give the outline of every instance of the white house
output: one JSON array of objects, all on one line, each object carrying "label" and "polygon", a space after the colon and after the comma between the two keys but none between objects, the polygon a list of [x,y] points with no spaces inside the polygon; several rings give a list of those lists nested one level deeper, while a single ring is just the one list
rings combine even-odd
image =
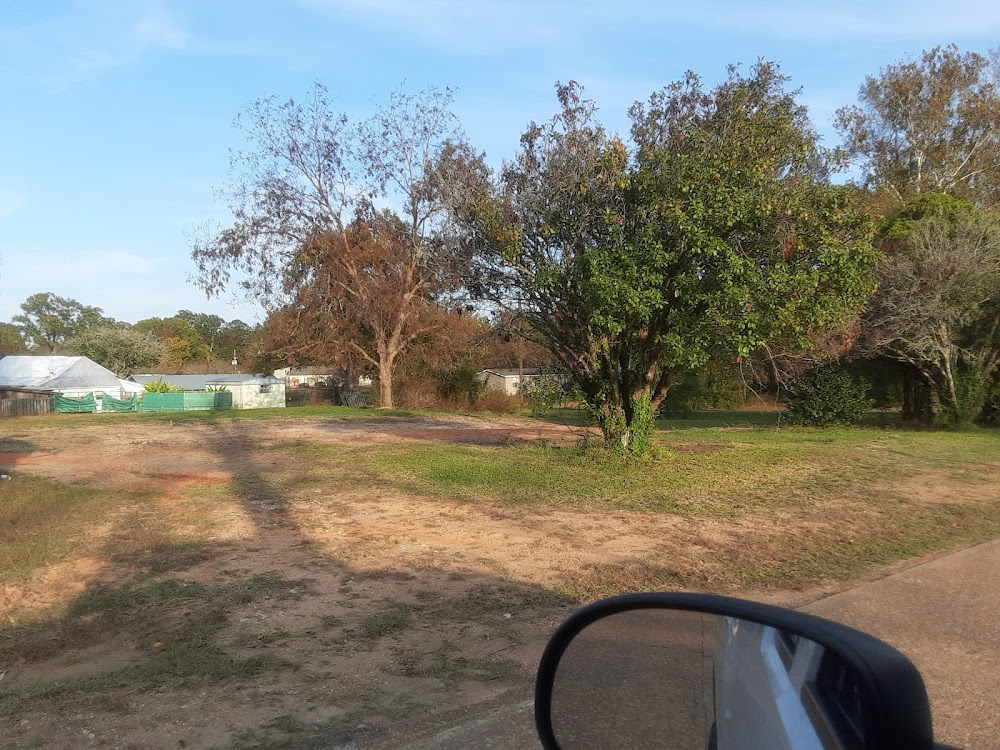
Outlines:
[{"label": "white house", "polygon": [[73,399],[92,394],[98,398],[102,394],[117,398],[126,398],[131,395],[114,373],[84,356],[34,355],[9,355],[0,359],[0,387],[26,388],[54,392]]},{"label": "white house", "polygon": [[[287,367],[276,369],[273,375],[284,380],[288,388],[323,386],[334,384],[341,385],[344,381],[343,371],[329,367],[310,367]],[[373,385],[373,379],[369,376],[363,374],[357,377],[357,383],[353,384],[362,387],[367,387]]]}]

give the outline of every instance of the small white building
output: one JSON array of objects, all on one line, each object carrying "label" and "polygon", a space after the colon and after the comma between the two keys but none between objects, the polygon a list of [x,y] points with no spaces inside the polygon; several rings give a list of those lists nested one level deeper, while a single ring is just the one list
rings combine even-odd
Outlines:
[{"label": "small white building", "polygon": [[206,376],[206,383],[209,388],[215,388],[224,387],[233,394],[233,409],[248,409],[286,407],[286,390],[285,381],[272,375],[258,374],[236,375]]},{"label": "small white building", "polygon": [[[335,385],[344,386],[344,376],[343,371],[330,367],[311,367],[287,367],[276,369],[273,373],[275,377],[283,379],[288,388],[310,387]],[[364,374],[357,376],[357,382],[351,386],[367,387],[373,384],[373,377]]]},{"label": "small white building", "polygon": [[496,368],[482,371],[481,375],[487,390],[497,391],[509,395],[516,395],[521,392],[522,382],[526,383],[544,376],[560,379],[565,379],[565,375],[550,368],[524,368],[520,371],[515,368]]}]

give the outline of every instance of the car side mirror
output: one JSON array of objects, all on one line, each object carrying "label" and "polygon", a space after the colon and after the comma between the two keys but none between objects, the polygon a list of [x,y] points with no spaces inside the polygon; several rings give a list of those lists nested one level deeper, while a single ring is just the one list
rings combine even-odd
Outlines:
[{"label": "car side mirror", "polygon": [[726,597],[680,593],[628,595],[600,601],[575,612],[554,634],[542,656],[536,683],[535,717],[541,743],[546,750],[641,750],[645,748],[680,750],[931,750],[933,744],[931,716],[924,684],[914,665],[894,648],[865,633],[804,613]]}]

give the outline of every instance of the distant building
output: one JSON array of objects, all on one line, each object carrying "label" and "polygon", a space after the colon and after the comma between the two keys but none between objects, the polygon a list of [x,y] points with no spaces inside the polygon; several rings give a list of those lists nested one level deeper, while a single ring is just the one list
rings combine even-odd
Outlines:
[{"label": "distant building", "polygon": [[132,376],[132,380],[141,385],[161,379],[171,385],[186,391],[206,391],[225,387],[233,396],[233,409],[240,409],[286,407],[286,389],[284,380],[273,375],[259,374],[226,374],[180,375],[143,374]]},{"label": "distant building", "polygon": [[[317,366],[309,366],[305,367],[287,367],[274,370],[274,376],[283,379],[287,388],[310,387],[320,387],[337,385],[342,387],[344,383],[343,373],[338,368]],[[371,386],[373,382],[372,378],[366,375],[359,375],[353,386],[365,387]]]},{"label": "distant building", "polygon": [[545,376],[561,379],[565,379],[565,374],[550,368],[524,368],[520,371],[515,368],[495,368],[482,371],[481,376],[487,389],[510,395],[518,395],[522,386],[522,376],[524,383]]},{"label": "distant building", "polygon": [[275,370],[273,375],[283,380],[288,388],[309,387],[322,387],[336,384],[342,379],[335,373],[334,368],[310,366],[308,367],[286,367]]}]

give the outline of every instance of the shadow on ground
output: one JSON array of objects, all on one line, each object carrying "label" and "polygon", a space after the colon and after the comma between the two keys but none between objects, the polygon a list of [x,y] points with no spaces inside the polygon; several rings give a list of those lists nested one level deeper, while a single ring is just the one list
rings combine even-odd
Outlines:
[{"label": "shadow on ground", "polygon": [[288,497],[287,477],[278,476],[265,451],[234,424],[218,424],[203,445],[231,475],[227,497],[215,501],[235,504],[250,532],[233,541],[205,543],[127,528],[109,536],[102,557],[112,563],[59,613],[45,620],[0,629],[0,671],[7,675],[0,687],[0,747],[65,746],[82,738],[112,746],[154,748],[211,747],[247,750],[254,748],[397,748],[502,704],[530,697],[534,666],[546,636],[575,603],[544,589],[447,564],[413,567],[386,558],[378,566],[355,568],[330,543],[318,544]]}]

